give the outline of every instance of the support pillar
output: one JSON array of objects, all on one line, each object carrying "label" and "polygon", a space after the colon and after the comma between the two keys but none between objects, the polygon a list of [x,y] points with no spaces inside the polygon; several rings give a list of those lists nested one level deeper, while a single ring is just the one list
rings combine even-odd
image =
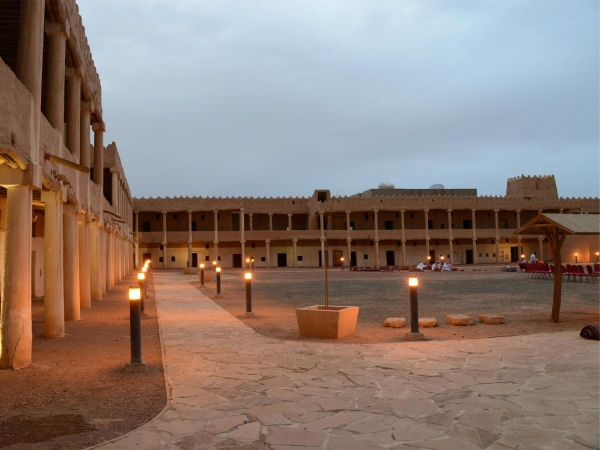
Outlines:
[{"label": "support pillar", "polygon": [[[523,258],[522,257],[523,252],[522,243],[522,238],[519,234],[518,238],[518,246],[519,262],[521,262]],[[517,229],[521,228],[520,221],[520,214],[521,210],[517,208],[516,213],[517,225]],[[561,208],[561,212],[562,214],[562,210]]]},{"label": "support pillar", "polygon": [[500,261],[499,256],[499,238],[500,240],[499,231],[499,223],[498,214],[499,210],[498,209],[494,209],[495,221],[495,254],[496,264],[499,264]]},{"label": "support pillar", "polygon": [[135,223],[134,227],[135,233],[135,257],[134,266],[138,271],[141,267],[140,245],[139,224],[139,211],[135,210]]},{"label": "support pillar", "polygon": [[405,210],[401,210],[401,234],[402,256],[402,266],[406,266],[406,249],[405,228]]},{"label": "support pillar", "polygon": [[[27,366],[31,363],[32,345],[31,294],[31,241],[32,193],[29,186],[6,186],[7,192],[6,211],[6,228],[4,268],[2,283],[1,322],[0,333],[0,369],[19,369]],[[41,2],[29,2],[32,4]]]},{"label": "support pillar", "polygon": [[108,291],[112,290],[115,285],[115,258],[114,243],[115,239],[114,228],[110,227],[107,235],[108,239],[107,252],[107,271]]},{"label": "support pillar", "polygon": [[68,204],[64,206],[63,223],[63,258],[64,264],[63,269],[64,291],[64,319],[68,321],[73,320],[80,320],[80,299],[79,234],[78,217],[79,219],[80,209],[78,205]]},{"label": "support pillar", "polygon": [[66,145],[70,152],[77,157],[78,163],[81,159],[80,152],[80,130],[81,108],[81,75],[79,70],[70,67],[66,69],[67,81],[66,106],[65,114],[66,128]]},{"label": "support pillar", "polygon": [[66,41],[70,33],[68,22],[62,23],[54,23],[46,22],[45,29],[49,39],[46,99],[46,116],[50,124],[62,135],[64,131],[65,83],[65,65]]},{"label": "support pillar", "polygon": [[104,166],[104,156],[103,135],[106,130],[105,122],[96,122],[92,124],[92,129],[94,133],[94,163],[93,180],[95,184],[99,186],[101,192],[103,192]]},{"label": "support pillar", "polygon": [[447,209],[448,219],[449,241],[449,260],[450,264],[454,265],[453,252],[453,234],[452,229],[453,231],[452,224],[452,209]]},{"label": "support pillar", "polygon": [[245,209],[241,208],[239,213],[240,219],[240,225],[241,237],[240,241],[241,247],[241,251],[242,267],[244,267],[246,257],[245,252],[245,242],[246,244],[245,237]]},{"label": "support pillar", "polygon": [[91,277],[90,275],[91,301],[98,301],[102,300],[102,287],[101,264],[101,241],[100,237],[101,229],[99,222],[95,221],[89,225],[90,237],[90,269]]},{"label": "support pillar", "polygon": [[273,213],[269,213],[269,231],[273,231]]},{"label": "support pillar", "polygon": [[294,260],[293,267],[296,268],[297,268],[297,259],[298,261],[297,254],[297,238],[293,238],[293,256]]},{"label": "support pillar", "polygon": [[187,210],[188,216],[188,267],[192,268],[192,243],[193,245],[192,236],[192,210]]},{"label": "support pillar", "polygon": [[[44,337],[49,338],[64,337],[65,333],[64,323],[65,315],[63,278],[63,199],[64,189],[57,191],[42,191],[42,200],[45,204],[44,225],[44,313]],[[26,221],[31,223],[30,216]]]},{"label": "support pillar", "polygon": [[167,269],[167,238],[166,217],[167,213],[166,211],[162,211],[163,225],[163,240],[162,244],[163,248],[163,269]]},{"label": "support pillar", "polygon": [[251,212],[248,214],[249,218],[249,231],[253,231],[253,213]]},{"label": "support pillar", "polygon": [[478,264],[477,242],[476,231],[476,209],[472,209],[472,225],[473,235],[472,239],[473,245],[473,264],[476,265]]},{"label": "support pillar", "polygon": [[319,216],[321,235],[320,242],[321,240],[321,265],[324,269],[325,268],[328,262],[326,257],[325,250],[325,242],[324,217],[324,213],[323,211],[319,211]]},{"label": "support pillar", "polygon": [[[91,119],[91,115],[94,109],[93,102],[81,102],[80,121],[80,164],[90,169],[90,154],[91,140],[90,135]],[[79,176],[84,176],[89,178],[89,174],[87,175],[80,172]]]},{"label": "support pillar", "polygon": [[375,268],[379,268],[380,264],[379,263],[379,247],[378,226],[378,210],[374,210],[374,219],[375,237],[374,241],[375,247]]},{"label": "support pillar", "polygon": [[266,267],[269,268],[270,268],[270,240],[268,239],[265,241],[266,245]]},{"label": "support pillar", "polygon": [[292,214],[288,214],[288,231],[292,231]]},{"label": "support pillar", "polygon": [[90,230],[89,228],[90,216],[89,212],[86,214],[81,214],[79,220],[79,256],[80,278],[80,307],[83,309],[91,308],[91,294],[90,271]]},{"label": "support pillar", "polygon": [[544,260],[544,238],[545,237],[541,236],[539,238],[538,236],[539,246],[539,259]]},{"label": "support pillar", "polygon": [[426,245],[425,251],[426,255],[425,256],[425,263],[427,264],[431,263],[432,264],[435,262],[430,260],[430,243],[428,221],[428,214],[429,210],[425,208],[424,212],[425,226],[425,247]]}]

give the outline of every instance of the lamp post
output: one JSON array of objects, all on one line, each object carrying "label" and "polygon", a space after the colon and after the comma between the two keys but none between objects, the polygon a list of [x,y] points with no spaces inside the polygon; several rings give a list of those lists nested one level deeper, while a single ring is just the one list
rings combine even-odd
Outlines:
[{"label": "lamp post", "polygon": [[344,257],[342,257],[340,258],[341,262],[341,270],[344,270]]},{"label": "lamp post", "polygon": [[139,272],[138,275],[138,279],[140,290],[140,297],[141,313],[143,314],[145,311],[145,273],[143,272]]},{"label": "lamp post", "polygon": [[578,253],[576,253],[574,254],[575,258],[575,262],[577,265],[578,261]]},{"label": "lamp post", "polygon": [[441,255],[440,259],[441,257],[441,263],[443,268],[444,262],[444,255]]},{"label": "lamp post", "polygon": [[419,319],[418,310],[418,296],[417,292],[418,284],[418,278],[415,276],[411,276],[409,279],[409,290],[411,322],[411,331],[405,334],[405,340],[416,341],[424,340],[424,335],[419,332],[418,317]]},{"label": "lamp post", "polygon": [[427,256],[427,264],[428,266],[431,265],[431,256]]},{"label": "lamp post", "polygon": [[200,265],[199,263],[200,275],[200,283],[201,283],[200,287],[205,287],[205,285],[204,270],[205,266],[202,262]]},{"label": "lamp post", "polygon": [[246,311],[244,317],[254,317],[255,315],[252,310],[252,302],[251,287],[252,273],[250,272],[246,272],[245,275],[246,301]]},{"label": "lamp post", "polygon": [[216,275],[217,294],[216,294],[215,298],[222,298],[221,291],[221,268],[219,267],[215,267]]},{"label": "lamp post", "polygon": [[141,336],[141,290],[139,285],[129,287],[130,319],[130,330],[131,352],[131,360],[126,363],[125,372],[135,372],[146,371],[146,364],[142,359]]}]

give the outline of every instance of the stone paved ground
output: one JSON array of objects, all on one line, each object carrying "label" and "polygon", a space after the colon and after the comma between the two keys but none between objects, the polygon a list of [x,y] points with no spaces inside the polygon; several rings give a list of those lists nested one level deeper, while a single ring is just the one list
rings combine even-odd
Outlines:
[{"label": "stone paved ground", "polygon": [[115,441],[101,446],[107,449],[262,449],[285,450],[320,449],[344,450],[397,449],[586,449],[599,447],[599,343],[581,339],[576,332],[458,341],[381,344],[344,344],[275,340],[257,334],[190,285],[186,276],[173,273],[155,273],[155,285],[171,400],[164,412],[145,426]]}]

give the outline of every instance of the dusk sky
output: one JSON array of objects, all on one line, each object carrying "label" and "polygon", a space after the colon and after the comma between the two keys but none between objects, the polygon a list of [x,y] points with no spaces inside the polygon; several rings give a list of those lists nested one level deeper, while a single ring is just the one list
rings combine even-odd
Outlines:
[{"label": "dusk sky", "polygon": [[599,4],[597,0],[343,1],[303,1],[86,0],[78,4],[103,89],[103,116],[107,126],[104,143],[117,142],[133,196],[311,196],[315,189],[327,189],[348,196],[390,181],[398,188],[426,188],[438,182],[449,188],[477,188],[480,195],[505,195],[508,176],[555,174],[560,196],[596,197],[600,195],[599,106]]}]

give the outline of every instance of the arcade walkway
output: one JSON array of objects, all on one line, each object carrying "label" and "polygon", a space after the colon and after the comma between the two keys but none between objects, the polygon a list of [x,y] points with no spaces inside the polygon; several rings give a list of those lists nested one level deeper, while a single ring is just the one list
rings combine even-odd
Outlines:
[{"label": "arcade walkway", "polygon": [[479,340],[364,345],[305,342],[283,342],[258,335],[189,284],[191,277],[173,273],[154,273],[154,279],[170,394],[170,403],[163,413],[143,427],[100,447],[106,449],[250,449],[299,450],[303,449],[364,450],[388,448],[461,449],[580,449],[599,448],[599,346],[597,342],[583,340],[574,332]]}]

